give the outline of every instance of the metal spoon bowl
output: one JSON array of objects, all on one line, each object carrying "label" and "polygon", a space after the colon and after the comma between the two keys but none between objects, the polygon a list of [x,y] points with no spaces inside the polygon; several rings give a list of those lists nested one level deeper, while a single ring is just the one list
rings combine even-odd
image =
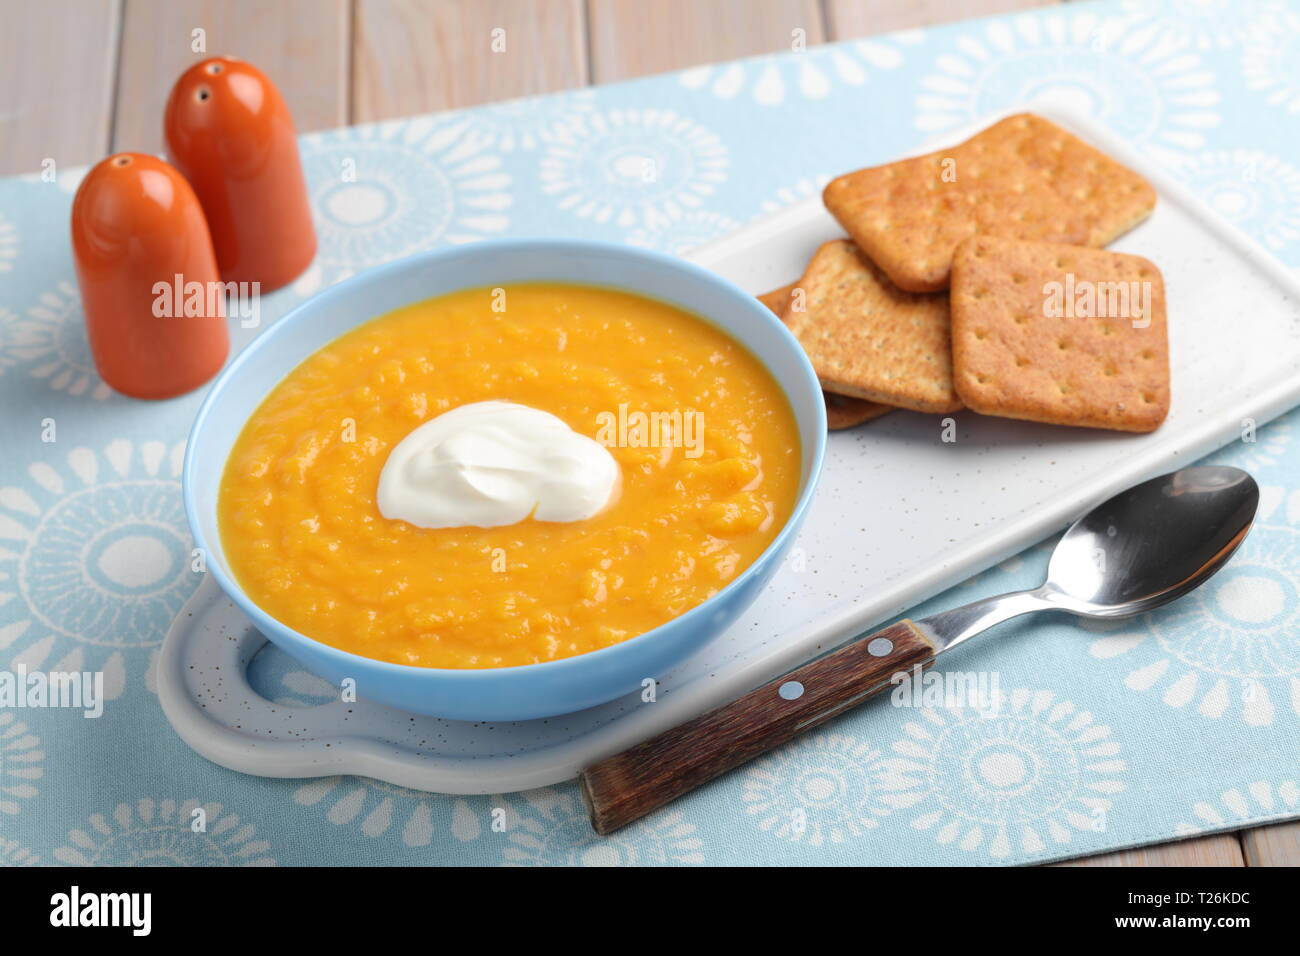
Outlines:
[{"label": "metal spoon bowl", "polygon": [[1122,618],[1153,610],[1191,591],[1219,570],[1241,544],[1253,523],[1260,493],[1250,474],[1228,466],[1193,466],[1152,479],[1108,499],[1075,522],[1057,544],[1050,559],[1047,580],[1039,588],[988,598],[914,622],[942,651],[1005,619],[1038,610],[1059,610],[1089,618]]},{"label": "metal spoon bowl", "polygon": [[1052,555],[1045,589],[1080,603],[1073,613],[1107,617],[1132,615],[1157,607],[1188,592],[1218,570],[1241,544],[1255,517],[1259,495],[1257,485],[1246,472],[1230,467],[1205,466],[1188,468],[1145,482],[1108,501],[1078,520],[1066,533]]}]

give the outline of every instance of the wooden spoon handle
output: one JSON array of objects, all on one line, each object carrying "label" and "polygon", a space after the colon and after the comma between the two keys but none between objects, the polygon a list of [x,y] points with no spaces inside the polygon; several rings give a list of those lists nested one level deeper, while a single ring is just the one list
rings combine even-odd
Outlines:
[{"label": "wooden spoon handle", "polygon": [[659,807],[866,700],[889,685],[891,675],[933,662],[937,650],[908,619],[866,637],[860,638],[725,705],[585,769],[579,779],[596,833],[610,834]]}]

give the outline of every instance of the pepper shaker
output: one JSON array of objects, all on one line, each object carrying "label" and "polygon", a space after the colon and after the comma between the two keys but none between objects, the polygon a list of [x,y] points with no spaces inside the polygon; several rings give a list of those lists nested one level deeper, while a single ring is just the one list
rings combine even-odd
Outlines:
[{"label": "pepper shaker", "polygon": [[170,158],[192,184],[207,217],[222,275],[227,281],[259,282],[262,292],[286,285],[306,269],[315,255],[316,240],[293,122],[283,98],[273,83],[253,65],[224,55],[204,60],[184,72],[173,88],[166,106],[164,128]]},{"label": "pepper shaker", "polygon": [[229,340],[225,319],[225,302],[207,222],[193,189],[176,169],[154,156],[121,152],[100,162],[84,178],[73,201],[71,231],[74,258],[92,354],[101,377],[115,390],[135,398],[164,399],[193,390],[216,374],[228,354]]}]

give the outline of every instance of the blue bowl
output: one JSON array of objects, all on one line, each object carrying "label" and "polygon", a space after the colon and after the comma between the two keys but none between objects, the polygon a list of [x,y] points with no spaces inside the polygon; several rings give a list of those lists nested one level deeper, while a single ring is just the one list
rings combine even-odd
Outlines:
[{"label": "blue bowl", "polygon": [[[287,314],[245,348],[215,381],[193,424],[184,461],[183,495],[191,532],[219,586],[249,617],[261,633],[308,668],[333,683],[354,678],[359,696],[403,710],[461,720],[502,721],[554,716],[601,704],[639,688],[644,678],[662,676],[725,629],[752,603],[776,570],[803,519],[820,474],[826,439],[825,409],[816,377],[798,342],[765,306],[734,284],[692,264],[664,254],[600,242],[534,239],[488,242],[424,253],[368,270],[327,289]],[[706,318],[746,346],[771,372],[791,402],[802,441],[802,473],[798,499],[789,521],[758,559],[717,595],[675,619],[623,643],[562,660],[523,666],[475,670],[424,668],[378,661],[331,647],[294,630],[265,613],[245,594],[229,570],[218,529],[217,505],[220,480],[228,455],[247,419],[273,387],[306,357],[361,323],[405,305],[465,288],[501,285],[530,280],[568,282],[612,287],[665,301]]]}]

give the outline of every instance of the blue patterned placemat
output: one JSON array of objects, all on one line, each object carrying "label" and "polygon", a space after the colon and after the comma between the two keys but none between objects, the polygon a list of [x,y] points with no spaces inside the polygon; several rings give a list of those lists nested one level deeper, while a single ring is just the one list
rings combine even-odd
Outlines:
[{"label": "blue patterned placemat", "polygon": [[[951,663],[995,676],[1006,703],[993,719],[959,706],[866,707],[605,841],[591,835],[574,784],[508,796],[457,798],[423,794],[356,777],[293,781],[250,778],[211,765],[188,750],[166,724],[153,689],[151,664],[169,622],[196,585],[178,479],[184,440],[202,394],[153,405],[111,394],[90,362],[70,257],[66,221],[81,170],[65,170],[52,183],[35,176],[0,181],[0,669],[102,670],[108,702],[97,720],[66,709],[0,709],[0,863],[426,864],[1016,863],[1076,855],[1300,815],[1300,493],[1294,412],[1213,458],[1252,470],[1264,490],[1259,522],[1236,560],[1207,587],[1162,613],[1105,628],[1050,621],[1014,624]],[[315,290],[371,264],[442,244],[528,234],[596,237],[681,251],[815,191],[832,174],[891,158],[929,135],[1005,107],[1049,101],[1089,111],[1180,177],[1293,268],[1300,259],[1300,9],[1292,2],[1081,5],[827,46],[544,98],[302,137],[321,241],[317,263],[297,284],[262,301],[263,327]],[[930,602],[927,610],[1037,582],[1047,560],[1041,545]],[[272,650],[256,670],[268,693],[288,701],[321,700],[321,683]],[[191,831],[191,809],[207,807],[207,832]],[[233,330],[239,346],[258,330]]]}]

